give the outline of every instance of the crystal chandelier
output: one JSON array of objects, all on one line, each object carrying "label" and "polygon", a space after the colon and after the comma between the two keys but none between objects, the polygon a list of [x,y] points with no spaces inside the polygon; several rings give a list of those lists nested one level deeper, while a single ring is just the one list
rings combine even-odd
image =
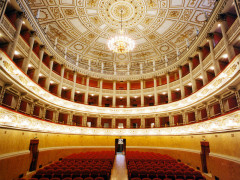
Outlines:
[{"label": "crystal chandelier", "polygon": [[109,49],[113,51],[113,52],[120,53],[125,53],[130,51],[134,49],[135,45],[135,42],[130,38],[124,35],[124,30],[122,28],[122,15],[123,11],[121,8],[121,26],[120,35],[116,36],[112,38],[108,41],[108,45]]}]

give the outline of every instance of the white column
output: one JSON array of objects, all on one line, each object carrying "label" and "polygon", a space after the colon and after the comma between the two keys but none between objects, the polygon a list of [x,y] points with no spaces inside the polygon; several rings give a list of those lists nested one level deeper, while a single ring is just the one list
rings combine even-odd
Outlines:
[{"label": "white column", "polygon": [[101,73],[104,73],[104,62],[102,62],[101,65]]},{"label": "white column", "polygon": [[73,125],[73,120],[72,122],[73,118],[73,112],[71,112],[68,114],[67,125]]},{"label": "white column", "polygon": [[190,77],[192,85],[192,92],[195,92],[197,88],[196,87],[196,83],[193,77],[193,74],[192,70],[193,72],[193,67],[192,58],[189,58],[188,60],[190,73]]},{"label": "white column", "polygon": [[158,100],[157,87],[157,79],[158,78],[154,77],[154,105],[158,105]]},{"label": "white column", "polygon": [[140,63],[140,74],[143,74],[143,65],[144,64]]},{"label": "white column", "polygon": [[128,64],[127,69],[127,75],[130,75],[130,64]]},{"label": "white column", "polygon": [[36,69],[34,73],[33,80],[34,81],[37,83],[38,83],[39,77],[39,75],[41,71],[42,62],[45,48],[45,46],[43,45],[40,46],[39,58],[38,69]]},{"label": "white column", "polygon": [[58,84],[57,96],[61,97],[62,89],[64,74],[65,69],[64,65],[61,65],[61,78],[59,86]]},{"label": "white column", "polygon": [[114,63],[114,75],[116,75],[116,63]]},{"label": "white column", "polygon": [[198,47],[197,50],[199,55],[199,59],[201,71],[201,73],[203,80],[203,85],[206,85],[208,81],[206,73],[204,70],[203,63],[203,56],[202,47]]},{"label": "white column", "polygon": [[28,64],[30,63],[31,57],[33,51],[33,47],[36,35],[36,32],[35,31],[31,31],[30,34],[29,43],[29,47],[30,47],[28,52],[28,56],[26,59],[25,57],[23,63],[22,68],[23,72],[27,73],[28,69]]},{"label": "white column", "polygon": [[87,124],[87,114],[85,112],[82,117],[82,126],[85,126],[86,128]]},{"label": "white column", "polygon": [[211,56],[211,58],[214,69],[215,76],[217,76],[217,75],[220,71],[220,67],[218,62],[215,58],[214,48],[214,44],[213,43],[214,37],[213,33],[208,33],[207,37],[209,44]]},{"label": "white column", "polygon": [[159,128],[160,124],[159,126],[159,116],[157,115],[155,115],[155,127],[158,128]]},{"label": "white column", "polygon": [[112,128],[116,128],[116,118],[114,116],[112,119]]},{"label": "white column", "polygon": [[168,98],[168,103],[172,102],[172,96],[170,86],[170,80],[169,71],[166,75],[167,79],[167,84]]},{"label": "white column", "polygon": [[170,126],[174,126],[174,119],[172,114],[169,114],[169,124]]},{"label": "white column", "polygon": [[73,78],[73,84],[74,82],[71,92],[71,101],[74,101],[75,93],[76,89],[76,85],[77,73],[78,72],[74,71]]},{"label": "white column", "polygon": [[53,62],[53,58],[51,55],[50,60],[50,67],[49,68],[50,70],[47,79],[46,77],[45,88],[48,92],[49,90],[51,77],[52,73],[53,65],[54,60]]},{"label": "white column", "polygon": [[101,118],[102,118],[100,114],[97,118],[97,127],[101,127]]},{"label": "white column", "polygon": [[156,64],[155,66],[155,60],[153,60],[153,71],[156,71],[156,66],[155,68]]},{"label": "white column", "polygon": [[13,40],[8,46],[7,51],[8,56],[9,54],[10,59],[13,59],[15,50],[17,45],[21,30],[23,21],[23,12],[17,12],[17,18],[15,24],[16,30],[14,35]]},{"label": "white column", "polygon": [[127,120],[126,125],[127,126],[125,127],[130,128],[130,117],[127,117],[126,122]]},{"label": "white column", "polygon": [[145,128],[145,119],[142,115],[141,118],[141,128]]},{"label": "white column", "polygon": [[87,70],[91,71],[91,60],[89,58],[88,62],[88,66],[90,67],[88,67],[89,69]]},{"label": "white column", "polygon": [[54,49],[56,50],[58,42],[58,37],[56,37],[54,43]]},{"label": "white column", "polygon": [[4,0],[0,1],[0,24],[1,24],[3,17],[5,14],[7,6],[10,0]]},{"label": "white column", "polygon": [[228,15],[224,14],[220,14],[219,17],[218,21],[221,26],[221,30],[223,37],[224,43],[228,56],[229,60],[232,60],[235,55],[235,51],[234,50],[233,45],[230,44],[229,39],[226,33],[227,33],[228,27],[226,19],[226,16]]},{"label": "white column", "polygon": [[186,116],[186,112],[184,111],[182,111],[183,124],[188,124],[187,121]]},{"label": "white column", "polygon": [[10,87],[14,84],[5,83],[3,87],[2,88],[0,96],[0,104],[1,106],[4,96],[4,95],[8,87]]},{"label": "white column", "polygon": [[141,107],[145,106],[144,105],[144,93],[143,95],[144,82],[142,78],[141,80]]},{"label": "white column", "polygon": [[101,106],[102,106],[102,93],[103,85],[103,81],[104,80],[100,79],[99,84],[100,88],[99,86],[100,90],[99,95],[98,99],[99,97],[98,101],[98,105]]},{"label": "white column", "polygon": [[178,68],[179,72],[179,76],[180,86],[181,94],[181,98],[182,100],[185,96],[184,87],[183,88],[182,77],[182,67],[180,66]]},{"label": "white column", "polygon": [[89,89],[89,77],[87,77],[86,82],[86,88],[84,100],[84,104],[88,104],[88,95],[89,91],[88,93]]},{"label": "white column", "polygon": [[127,81],[127,107],[130,107],[130,81]]},{"label": "white column", "polygon": [[116,107],[116,81],[113,81],[113,93],[112,106],[115,107]]},{"label": "white column", "polygon": [[214,96],[216,100],[217,98],[217,102],[218,101],[220,106],[221,114],[224,114],[224,108],[223,103],[221,97],[216,95],[217,96]]}]

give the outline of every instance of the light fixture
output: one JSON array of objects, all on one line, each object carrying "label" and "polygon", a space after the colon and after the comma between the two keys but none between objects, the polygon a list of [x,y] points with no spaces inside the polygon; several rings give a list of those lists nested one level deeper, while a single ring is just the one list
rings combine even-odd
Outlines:
[{"label": "light fixture", "polygon": [[121,9],[121,26],[120,35],[116,36],[112,38],[108,41],[108,48],[112,51],[118,53],[126,53],[134,49],[135,45],[135,42],[130,38],[124,35],[124,31],[122,27],[122,17],[123,9]]},{"label": "light fixture", "polygon": [[76,93],[80,93],[80,91],[76,91]]},{"label": "light fixture", "polygon": [[24,24],[25,24],[25,21],[21,22]]},{"label": "light fixture", "polygon": [[94,96],[94,94],[91,94],[91,96]]},{"label": "light fixture", "polygon": [[176,91],[180,91],[180,88],[177,88]]},{"label": "light fixture", "polygon": [[42,77],[43,76],[40,72],[39,75],[39,77]]},{"label": "light fixture", "polygon": [[188,83],[188,86],[192,86],[192,83]]},{"label": "light fixture", "polygon": [[152,95],[148,95],[148,97],[152,97]]},{"label": "light fixture", "polygon": [[228,58],[228,54],[225,54],[221,57],[225,58]]},{"label": "light fixture", "polygon": [[222,25],[219,23],[218,26],[219,27]]},{"label": "light fixture", "polygon": [[64,88],[64,90],[68,88],[66,87],[62,87],[63,90]]},{"label": "light fixture", "polygon": [[16,55],[19,55],[21,53],[18,51],[14,51],[15,56]]},{"label": "light fixture", "polygon": [[138,96],[134,96],[134,98],[138,98]]},{"label": "light fixture", "polygon": [[28,67],[31,68],[32,66],[32,64],[28,64]]},{"label": "light fixture", "polygon": [[120,97],[121,100],[123,97]]},{"label": "light fixture", "polygon": [[109,96],[105,96],[105,98],[109,98]]},{"label": "light fixture", "polygon": [[162,94],[164,95],[168,93],[164,92]]},{"label": "light fixture", "polygon": [[50,81],[50,84],[53,84],[54,82],[55,81]]},{"label": "light fixture", "polygon": [[210,69],[213,70],[214,70],[214,66],[211,66]]},{"label": "light fixture", "polygon": [[203,76],[199,76],[200,79],[203,79]]}]

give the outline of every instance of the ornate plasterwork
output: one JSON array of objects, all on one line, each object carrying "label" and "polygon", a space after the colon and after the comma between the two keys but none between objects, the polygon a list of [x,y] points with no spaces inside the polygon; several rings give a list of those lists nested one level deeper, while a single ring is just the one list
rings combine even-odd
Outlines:
[{"label": "ornate plasterwork", "polygon": [[239,65],[240,55],[236,56],[222,72],[209,83],[199,90],[193,94],[181,100],[167,104],[155,106],[148,107],[134,108],[114,108],[100,107],[81,104],[70,101],[65,100],[54,95],[43,89],[22,72],[18,68],[4,53],[0,51],[0,55],[2,59],[0,62],[0,67],[6,71],[7,75],[12,78],[12,81],[18,83],[19,87],[24,87],[24,90],[29,94],[31,94],[37,98],[53,106],[73,111],[77,111],[81,113],[85,113],[109,115],[121,116],[125,115],[134,116],[138,115],[157,114],[163,114],[166,112],[174,112],[194,106],[206,101],[218,93],[225,88],[229,87],[232,83],[237,81],[240,75],[239,72]]},{"label": "ornate plasterwork", "polygon": [[[163,61],[165,55],[170,59],[176,57],[176,47],[181,51],[186,48],[186,39],[189,39],[190,42],[196,34],[196,29],[200,30],[206,18],[205,16],[212,11],[214,1],[203,0],[199,1],[189,0],[164,0],[160,1],[154,0],[122,0],[118,1],[110,0],[83,0],[79,1],[75,0],[53,0],[49,1],[45,0],[28,1],[34,15],[40,10],[39,22],[43,28],[49,27],[47,34],[53,42],[58,37],[58,46],[63,52],[66,46],[68,49],[68,53],[76,57],[76,54],[80,54],[82,58],[91,59],[98,61],[110,61],[122,64],[127,64],[130,62],[139,61],[143,62],[148,61]],[[136,49],[131,53],[126,54],[120,58],[108,50],[107,45],[107,40],[111,37],[116,34],[119,28],[119,11],[122,7],[124,11],[123,24],[128,35],[136,41]],[[99,53],[103,53],[108,56],[99,56]],[[127,69],[120,68],[119,71]],[[132,67],[137,69],[140,67]]]},{"label": "ornate plasterwork", "polygon": [[240,130],[240,111],[237,111],[214,119],[203,122],[193,124],[184,126],[171,127],[165,128],[158,128],[136,129],[125,129],[93,128],[81,127],[57,124],[41,120],[20,114],[10,110],[0,107],[0,127],[6,128],[19,129],[31,131],[43,132],[52,133],[69,134],[90,135],[96,135],[119,136],[142,136],[179,135],[186,135],[201,134],[221,132],[234,131]]}]

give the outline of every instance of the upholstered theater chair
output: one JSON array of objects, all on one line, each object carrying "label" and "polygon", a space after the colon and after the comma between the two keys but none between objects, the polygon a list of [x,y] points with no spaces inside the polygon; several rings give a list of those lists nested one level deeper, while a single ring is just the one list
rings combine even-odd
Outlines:
[{"label": "upholstered theater chair", "polygon": [[84,169],[82,172],[82,177],[85,178],[89,177],[91,173],[89,169]]},{"label": "upholstered theater chair", "polygon": [[142,178],[142,180],[151,180],[151,178]]},{"label": "upholstered theater chair", "polygon": [[63,171],[63,176],[61,177],[64,177],[62,178],[71,177],[72,173],[72,170],[71,169],[67,169]]},{"label": "upholstered theater chair", "polygon": [[136,178],[132,178],[129,180],[141,180],[141,178],[135,177]]},{"label": "upholstered theater chair", "polygon": [[88,177],[84,178],[84,180],[93,180],[95,179],[91,177]]},{"label": "upholstered theater chair", "polygon": [[36,172],[35,176],[34,174],[32,178],[36,178],[40,179],[42,176],[43,178],[43,176],[46,172],[47,171],[43,169],[40,169]]},{"label": "upholstered theater chair", "polygon": [[49,178],[41,178],[38,180],[49,180]]},{"label": "upholstered theater chair", "polygon": [[156,171],[152,170],[149,170],[148,173],[148,177],[152,179],[157,178],[157,176]]},{"label": "upholstered theater chair", "polygon": [[99,176],[99,174],[100,174],[98,169],[93,169],[91,172],[91,177],[95,178]]},{"label": "upholstered theater chair", "polygon": [[106,180],[108,180],[110,177],[110,175],[107,170],[100,170],[100,176],[104,178]]},{"label": "upholstered theater chair", "polygon": [[72,171],[72,177],[73,179],[79,177],[81,177],[82,171],[80,169],[76,169]]},{"label": "upholstered theater chair", "polygon": [[77,177],[72,180],[83,180],[83,178],[81,177]]},{"label": "upholstered theater chair", "polygon": [[62,180],[72,180],[72,178],[68,177],[67,177]]},{"label": "upholstered theater chair", "polygon": [[62,180],[59,178],[52,178],[49,180]]},{"label": "upholstered theater chair", "polygon": [[47,169],[45,174],[44,175],[45,178],[47,178],[51,179],[53,174],[53,171],[55,170],[51,169]]},{"label": "upholstered theater chair", "polygon": [[102,177],[97,177],[93,180],[106,180]]}]

